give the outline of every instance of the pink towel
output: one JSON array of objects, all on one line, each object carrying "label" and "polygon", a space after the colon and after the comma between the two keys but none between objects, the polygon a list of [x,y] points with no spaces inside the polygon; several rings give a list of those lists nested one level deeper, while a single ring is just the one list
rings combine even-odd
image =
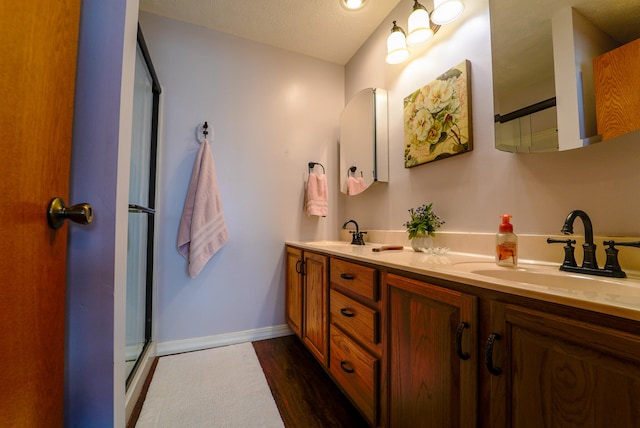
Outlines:
[{"label": "pink towel", "polygon": [[306,200],[305,207],[307,215],[324,216],[326,217],[328,213],[328,191],[326,175],[322,174],[322,175],[311,172],[309,175],[306,188]]},{"label": "pink towel", "polygon": [[219,191],[214,161],[207,139],[202,142],[196,157],[178,232],[178,252],[188,260],[188,273],[193,278],[198,275],[208,261],[229,239],[228,231],[224,217],[222,203]]},{"label": "pink towel", "polygon": [[357,177],[359,178],[349,176],[347,180],[347,195],[356,195],[363,192],[367,187],[364,181],[363,177]]}]

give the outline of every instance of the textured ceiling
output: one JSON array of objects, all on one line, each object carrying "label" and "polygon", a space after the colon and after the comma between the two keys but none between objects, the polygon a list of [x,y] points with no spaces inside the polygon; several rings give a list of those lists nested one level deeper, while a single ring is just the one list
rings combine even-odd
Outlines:
[{"label": "textured ceiling", "polygon": [[[357,11],[348,11],[340,5],[339,0],[140,0],[140,9],[144,11],[235,35],[247,39],[307,55],[341,65],[346,64],[359,48],[398,4],[401,0],[367,0],[364,7]],[[409,10],[413,3],[409,0],[404,0]]]}]

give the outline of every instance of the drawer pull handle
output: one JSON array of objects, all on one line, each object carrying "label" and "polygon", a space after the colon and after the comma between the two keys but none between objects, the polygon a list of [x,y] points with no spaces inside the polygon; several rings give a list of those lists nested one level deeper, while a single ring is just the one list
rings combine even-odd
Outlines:
[{"label": "drawer pull handle", "polygon": [[495,376],[501,375],[502,373],[501,369],[494,366],[493,359],[493,351],[494,341],[501,338],[499,334],[495,333],[491,333],[488,338],[485,347],[485,364],[489,373]]},{"label": "drawer pull handle", "polygon": [[296,273],[301,274],[302,274],[302,264],[303,264],[302,260],[297,260],[295,267]]},{"label": "drawer pull handle", "polygon": [[355,313],[353,311],[353,310],[347,308],[343,308],[339,310],[341,314],[346,317],[354,317],[355,315]]},{"label": "drawer pull handle", "polygon": [[469,327],[466,322],[461,322],[458,327],[456,333],[455,343],[456,351],[457,356],[462,360],[468,360],[470,357],[469,353],[462,351],[462,337],[464,329]]},{"label": "drawer pull handle", "polygon": [[355,276],[351,274],[345,273],[340,274],[340,276],[342,279],[349,280],[354,280],[355,278]]},{"label": "drawer pull handle", "polygon": [[345,372],[349,374],[351,374],[355,372],[355,371],[349,363],[345,361],[341,361],[340,364],[341,369]]}]

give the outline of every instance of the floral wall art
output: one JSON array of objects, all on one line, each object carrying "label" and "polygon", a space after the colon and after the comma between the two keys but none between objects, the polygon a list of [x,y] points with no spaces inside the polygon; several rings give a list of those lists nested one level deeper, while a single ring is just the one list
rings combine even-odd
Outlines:
[{"label": "floral wall art", "polygon": [[470,75],[470,62],[466,60],[436,78],[436,79],[404,98],[404,149],[405,167],[408,168],[470,151],[472,147],[472,137]]}]

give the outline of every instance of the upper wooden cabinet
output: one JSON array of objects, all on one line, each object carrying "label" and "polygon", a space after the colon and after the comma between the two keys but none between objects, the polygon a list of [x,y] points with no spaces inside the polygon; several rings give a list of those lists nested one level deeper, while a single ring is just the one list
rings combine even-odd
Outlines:
[{"label": "upper wooden cabinet", "polygon": [[494,332],[493,350],[489,349],[494,371],[491,381],[491,426],[495,428],[508,427],[569,427],[592,428],[605,427],[628,428],[640,426],[640,336],[571,318],[563,317],[518,306],[492,303],[491,322]]},{"label": "upper wooden cabinet", "polygon": [[386,319],[388,343],[386,347],[388,417],[383,425],[391,427],[476,427],[477,379],[478,354],[477,349],[477,303],[475,297],[426,283],[391,274],[383,275],[383,286],[387,287],[387,314]]}]

